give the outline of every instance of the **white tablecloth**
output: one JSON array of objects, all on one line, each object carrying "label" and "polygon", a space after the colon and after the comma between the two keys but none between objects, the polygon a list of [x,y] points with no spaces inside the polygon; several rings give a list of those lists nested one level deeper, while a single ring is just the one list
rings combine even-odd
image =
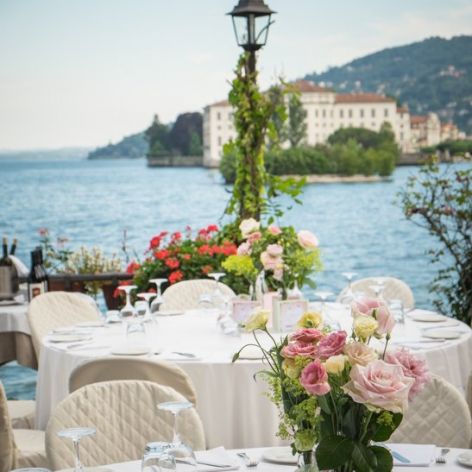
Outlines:
[{"label": "white tablecloth", "polygon": [[11,305],[0,305],[0,333],[7,332],[20,332],[25,334],[30,335],[31,333],[27,317],[27,313],[28,303]]},{"label": "white tablecloth", "polygon": [[[176,351],[191,352],[199,356],[200,360],[190,361],[173,359],[189,374],[195,385],[198,397],[197,409],[202,419],[207,437],[207,447],[223,446],[227,448],[258,447],[281,444],[275,436],[278,422],[276,409],[263,394],[267,387],[262,380],[255,382],[252,375],[262,369],[262,362],[255,360],[231,362],[232,355],[245,343],[252,340],[251,335],[245,333],[240,337],[225,336],[218,331],[215,314],[207,312],[189,312],[182,316],[159,318],[154,347],[162,348],[165,352]],[[48,342],[46,338],[41,354],[37,387],[37,402],[36,427],[44,429],[54,406],[68,395],[68,379],[73,369],[88,358],[109,355],[110,348],[66,351],[63,347]],[[470,329],[463,325],[464,334],[458,340],[418,345],[425,350],[416,352],[425,357],[432,372],[442,376],[463,390],[472,367],[472,341]],[[96,329],[94,345],[109,346],[123,344],[124,336],[119,326]],[[420,326],[427,324],[407,320],[406,326],[397,328],[399,339],[420,339]],[[334,310],[334,314],[348,330],[351,318],[341,310]],[[165,359],[167,355],[157,355],[155,359]]]}]

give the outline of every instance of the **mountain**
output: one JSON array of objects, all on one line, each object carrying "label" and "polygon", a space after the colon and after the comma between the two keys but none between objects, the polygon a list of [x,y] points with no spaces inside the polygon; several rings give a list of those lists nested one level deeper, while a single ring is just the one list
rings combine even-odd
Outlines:
[{"label": "mountain", "polygon": [[126,137],[117,143],[98,148],[88,154],[88,159],[98,159],[121,158],[140,158],[145,156],[148,151],[148,144],[145,138],[144,132],[140,132]]},{"label": "mountain", "polygon": [[385,49],[358,59],[339,67],[333,67],[320,74],[312,73],[305,76],[306,79],[332,87],[339,91],[349,92],[360,91],[381,93],[395,97],[401,103],[408,106],[411,114],[424,114],[428,112],[437,112],[443,122],[452,121],[462,130],[472,135],[472,36],[458,36],[450,39],[434,37],[404,46]]},{"label": "mountain", "polygon": [[91,147],[67,147],[69,148],[49,149],[40,149],[16,150],[0,149],[0,159],[30,160],[34,159],[43,160],[71,160],[84,159],[90,151]]}]

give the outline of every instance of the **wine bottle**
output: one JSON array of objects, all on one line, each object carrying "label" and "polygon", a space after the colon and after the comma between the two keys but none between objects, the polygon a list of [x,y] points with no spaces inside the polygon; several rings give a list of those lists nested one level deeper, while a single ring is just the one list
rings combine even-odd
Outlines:
[{"label": "wine bottle", "polygon": [[16,251],[17,245],[17,240],[15,237],[12,242],[12,244],[10,248],[10,255],[14,255]]},{"label": "wine bottle", "polygon": [[47,292],[48,290],[48,277],[43,265],[42,251],[40,247],[36,247],[31,253],[31,269],[27,279],[28,285],[28,296],[29,302],[35,297]]},{"label": "wine bottle", "polygon": [[2,242],[2,257],[0,260],[0,300],[7,299],[11,299],[17,293],[19,288],[19,284],[18,275],[16,267],[13,262],[10,258],[8,254],[8,241],[5,235]]}]

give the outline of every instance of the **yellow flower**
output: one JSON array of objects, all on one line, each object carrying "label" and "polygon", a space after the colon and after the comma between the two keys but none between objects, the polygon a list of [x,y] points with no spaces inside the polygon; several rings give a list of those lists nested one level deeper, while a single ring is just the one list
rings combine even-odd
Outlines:
[{"label": "yellow flower", "polygon": [[336,355],[331,357],[326,360],[325,365],[326,371],[330,374],[334,374],[336,375],[342,373],[345,367],[345,363],[347,359],[347,356],[340,354],[341,355]]},{"label": "yellow flower", "polygon": [[322,316],[320,313],[316,312],[305,312],[302,317],[298,320],[297,325],[298,327],[303,328],[317,328],[322,322]]},{"label": "yellow flower", "polygon": [[353,328],[354,332],[359,339],[365,340],[371,337],[375,332],[378,326],[378,322],[373,318],[369,316],[359,316],[354,319]]},{"label": "yellow flower", "polygon": [[263,329],[265,328],[269,318],[270,311],[259,308],[257,308],[243,325],[246,331],[250,332],[259,329]]},{"label": "yellow flower", "polygon": [[282,364],[283,372],[291,379],[298,379],[298,378],[300,374],[301,370],[300,366],[297,366],[295,359],[289,358],[285,358]]}]

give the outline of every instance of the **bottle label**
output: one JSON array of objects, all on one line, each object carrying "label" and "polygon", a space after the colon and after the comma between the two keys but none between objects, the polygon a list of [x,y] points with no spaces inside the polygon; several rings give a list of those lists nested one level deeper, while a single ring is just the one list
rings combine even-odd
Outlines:
[{"label": "bottle label", "polygon": [[35,297],[40,295],[46,292],[45,287],[45,283],[43,282],[39,282],[41,283],[33,283],[29,284],[29,299],[30,301]]}]

